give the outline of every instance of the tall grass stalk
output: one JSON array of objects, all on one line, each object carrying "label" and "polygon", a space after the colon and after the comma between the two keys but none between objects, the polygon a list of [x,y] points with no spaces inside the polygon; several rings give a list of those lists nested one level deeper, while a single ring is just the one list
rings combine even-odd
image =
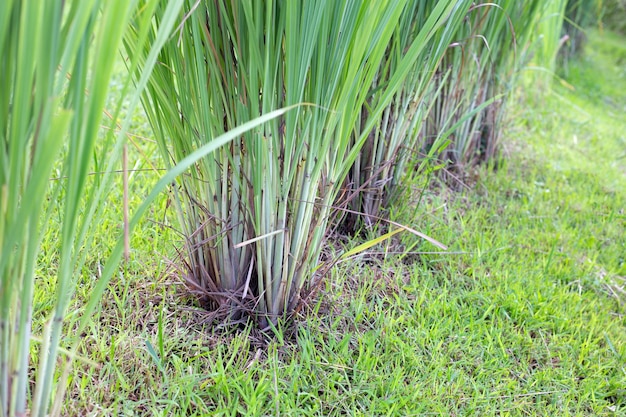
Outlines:
[{"label": "tall grass stalk", "polygon": [[[23,0],[0,3],[0,49],[2,73],[0,80],[0,339],[0,416],[43,416],[60,414],[71,362],[80,339],[70,335],[64,337],[63,344],[72,346],[64,361],[65,371],[58,370],[65,316],[85,259],[84,251],[93,239],[92,223],[103,206],[105,191],[111,183],[111,171],[122,147],[124,133],[130,122],[129,115],[116,142],[113,132],[104,138],[106,143],[117,142],[106,173],[95,189],[88,188],[87,178],[97,141],[113,64],[128,22],[134,19],[144,32],[151,23],[151,14],[157,1],[148,2],[147,7],[138,12],[133,1],[74,1],[52,0],[44,2]],[[32,335],[34,287],[37,281],[35,270],[41,238],[47,227],[53,210],[60,212],[59,260],[52,315],[46,322],[43,336]],[[76,326],[85,327],[120,257],[112,257],[107,265],[107,271]],[[159,44],[165,40],[180,7],[180,2],[171,2],[163,15],[164,24],[152,49],[152,64]],[[51,172],[56,165],[64,175],[59,181],[50,182]],[[130,90],[128,81],[114,113],[118,117],[123,100]],[[42,339],[40,348],[31,348],[32,339]],[[130,107],[139,103],[137,91]],[[36,376],[31,374],[30,367],[36,368]],[[132,59],[128,65],[135,66],[138,62]],[[145,65],[146,75],[151,65]]]},{"label": "tall grass stalk", "polygon": [[325,240],[326,228],[332,203],[369,132],[399,88],[437,28],[441,27],[455,6],[454,2],[440,2],[426,19],[410,49],[383,90],[376,107],[371,110],[372,122],[363,128],[356,142],[352,139],[356,124],[406,1],[359,2],[344,1],[247,1],[235,2],[219,1],[189,1],[179,33],[165,48],[143,103],[165,160],[172,165],[213,136],[273,109],[300,103],[310,103],[256,130],[243,135],[229,147],[195,165],[172,189],[175,205],[186,240],[186,281],[205,306],[225,312],[235,320],[247,311],[257,315],[260,326],[265,327],[296,307],[302,288],[311,283]]}]

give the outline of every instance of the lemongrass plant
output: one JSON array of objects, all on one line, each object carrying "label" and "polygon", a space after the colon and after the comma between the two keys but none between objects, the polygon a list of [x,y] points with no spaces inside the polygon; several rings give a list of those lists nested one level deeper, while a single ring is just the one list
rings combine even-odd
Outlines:
[{"label": "lemongrass plant", "polygon": [[379,101],[371,111],[371,124],[364,126],[355,142],[351,136],[406,1],[357,2],[344,0],[322,1],[188,1],[177,36],[164,49],[143,103],[165,160],[172,165],[213,136],[273,109],[300,103],[307,104],[240,138],[211,157],[198,162],[171,190],[181,229],[185,236],[185,281],[205,307],[224,311],[233,320],[250,311],[263,329],[294,309],[304,288],[312,282],[325,241],[326,228],[332,204],[377,117],[381,115],[437,29],[443,25],[456,2],[438,2],[420,28],[417,37],[383,89]]},{"label": "lemongrass plant", "polygon": [[521,2],[508,0],[497,3],[485,2],[474,4],[469,10],[464,24],[459,29],[454,47],[449,49],[435,80],[439,87],[433,106],[422,126],[422,135],[421,151],[427,153],[439,148],[437,140],[443,132],[450,132],[448,139],[450,143],[438,157],[448,164],[446,169],[441,171],[453,184],[462,179],[471,167],[481,162],[491,161],[497,157],[501,122],[505,113],[507,100],[517,81],[519,68],[527,60],[529,38],[543,3],[537,0]]},{"label": "lemongrass plant", "polygon": [[[344,216],[343,230],[351,233],[363,226],[369,228],[379,220],[383,214],[381,209],[388,205],[394,189],[400,182],[404,174],[406,162],[413,159],[412,151],[417,145],[422,121],[439,92],[433,78],[448,48],[452,47],[453,42],[472,2],[468,1],[458,1],[448,16],[446,22],[430,40],[419,59],[419,64],[412,69],[402,86],[385,109],[381,117],[375,116],[375,128],[371,131],[348,176],[346,198],[349,202],[350,211]],[[372,88],[371,96],[364,105],[360,117],[362,126],[367,126],[370,121],[369,109],[377,106],[378,100],[382,97],[381,90],[392,76],[408,48],[420,34],[420,29],[429,16],[432,9],[437,5],[437,1],[410,2],[404,11],[395,30]]]},{"label": "lemongrass plant", "polygon": [[[84,259],[84,250],[94,235],[91,224],[102,205],[104,192],[111,181],[110,173],[123,139],[118,140],[107,172],[97,189],[86,189],[87,178],[98,136],[113,64],[128,22],[134,19],[143,32],[150,26],[156,0],[140,11],[135,8],[136,2],[123,0],[66,1],[62,0],[36,1],[23,0],[0,2],[0,50],[2,73],[0,80],[0,392],[0,417],[60,415],[71,362],[75,356],[79,340],[76,336],[63,334],[64,321]],[[34,288],[37,284],[35,270],[40,242],[53,210],[58,211],[60,219],[59,261],[52,315],[45,323],[43,336],[32,334]],[[122,254],[118,249],[107,264],[106,271],[76,326],[84,329]],[[181,2],[171,2],[161,18],[165,22],[152,49],[152,63],[156,57],[156,52],[172,28]],[[50,181],[52,167],[57,167],[64,175],[57,181]],[[104,140],[113,144],[114,133],[110,133]],[[34,340],[40,340],[41,346],[30,346]],[[136,92],[132,105],[139,104]],[[120,111],[122,101],[120,97],[116,114]],[[58,361],[62,351],[65,360]],[[129,127],[129,116],[124,126]]]}]

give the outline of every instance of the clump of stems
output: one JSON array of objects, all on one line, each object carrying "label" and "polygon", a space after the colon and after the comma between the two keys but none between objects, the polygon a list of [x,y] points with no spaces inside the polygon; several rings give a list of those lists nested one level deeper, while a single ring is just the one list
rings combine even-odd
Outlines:
[{"label": "clump of stems", "polygon": [[541,10],[542,2],[536,1],[517,2],[505,1],[497,4],[485,2],[474,4],[469,10],[463,25],[459,27],[455,37],[456,41],[448,51],[434,79],[438,87],[432,90],[435,94],[433,106],[422,126],[421,152],[427,154],[439,146],[438,140],[443,132],[449,132],[446,139],[450,143],[439,156],[447,165],[441,172],[446,174],[451,184],[462,180],[472,167],[480,162],[493,161],[497,156],[501,122],[505,113],[506,101],[517,80],[517,73],[528,49],[531,31],[536,25],[537,15]]},{"label": "clump of stems", "polygon": [[186,282],[208,308],[224,310],[234,320],[251,311],[263,328],[295,309],[303,288],[312,283],[324,243],[331,207],[371,130],[418,61],[429,42],[456,6],[456,2],[438,2],[430,11],[394,72],[389,74],[369,115],[370,121],[354,137],[355,127],[360,124],[360,113],[369,95],[390,42],[407,1],[355,2],[343,0],[310,2],[288,1],[189,1],[178,34],[164,49],[144,100],[144,107],[155,132],[162,157],[172,165],[214,136],[273,109],[303,103],[301,107],[239,138],[228,147],[199,162],[170,189],[185,239]]},{"label": "clump of stems", "polygon": [[[351,168],[347,181],[346,199],[350,210],[343,220],[343,231],[353,233],[363,226],[370,229],[383,214],[382,209],[389,204],[394,189],[400,182],[404,174],[406,162],[414,159],[413,151],[418,144],[422,122],[439,93],[434,78],[444,56],[452,44],[472,3],[471,1],[458,1],[447,17],[446,24],[438,29],[419,58],[419,63],[412,69],[399,90],[385,109],[381,117],[370,114],[370,109],[377,106],[383,95],[381,90],[393,75],[409,47],[421,34],[420,29],[438,2],[434,1],[411,2],[404,11],[385,53],[384,59],[376,76],[370,96],[361,111],[359,128],[364,128],[374,121],[375,127],[369,134],[364,145]],[[361,133],[360,129],[355,132],[356,138]],[[338,200],[337,205],[346,204]]]}]

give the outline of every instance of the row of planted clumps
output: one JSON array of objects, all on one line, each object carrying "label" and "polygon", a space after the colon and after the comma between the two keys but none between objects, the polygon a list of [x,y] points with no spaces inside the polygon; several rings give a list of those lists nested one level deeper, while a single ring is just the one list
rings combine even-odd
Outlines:
[{"label": "row of planted clumps", "polygon": [[[476,163],[495,158],[508,99],[529,64],[551,70],[559,45],[566,5],[585,1],[384,0],[376,1],[205,0],[67,1],[0,1],[0,314],[0,416],[59,416],[71,366],[89,322],[122,258],[125,244],[123,237],[112,250],[79,314],[67,315],[80,278],[84,275],[86,254],[98,239],[96,224],[110,204],[106,202],[118,162],[125,159],[124,145],[135,107],[142,102],[165,164],[170,168],[125,225],[130,233],[157,195],[168,187],[185,241],[182,260],[186,285],[205,307],[228,319],[251,321],[264,330],[296,310],[304,291],[312,289],[333,263],[321,265],[320,258],[331,226],[354,236],[380,222],[406,172],[426,175],[436,163],[451,178],[461,178]],[[42,239],[48,232],[58,237],[55,295],[47,309],[48,318],[33,317],[37,263]],[[129,74],[115,99],[109,96],[115,58],[123,49]],[[109,106],[111,121],[103,120],[106,102]],[[47,230],[53,216],[59,230]]]},{"label": "row of planted clumps", "polygon": [[[425,174],[437,160],[446,176],[460,181],[474,164],[495,159],[507,101],[532,53],[537,64],[552,63],[557,49],[566,1],[503,1],[498,3],[470,1],[294,2],[286,1],[244,2],[188,0],[177,34],[165,45],[142,100],[164,161],[171,167],[224,132],[278,108],[297,107],[255,129],[242,134],[226,146],[198,162],[169,189],[185,240],[183,280],[205,307],[235,320],[250,316],[263,329],[295,310],[304,294],[329,269],[319,262],[330,228],[354,235],[385,219],[385,210],[408,169]],[[131,57],[142,52],[129,49]]]}]

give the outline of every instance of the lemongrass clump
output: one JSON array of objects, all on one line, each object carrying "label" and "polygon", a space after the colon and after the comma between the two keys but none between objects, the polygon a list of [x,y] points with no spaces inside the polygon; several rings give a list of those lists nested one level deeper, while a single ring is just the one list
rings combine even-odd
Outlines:
[{"label": "lemongrass clump", "polygon": [[501,122],[505,113],[507,99],[516,83],[521,64],[526,61],[530,35],[542,6],[542,2],[536,1],[519,2],[508,1],[497,4],[486,2],[475,4],[469,9],[465,22],[455,36],[456,41],[449,49],[435,78],[435,82],[439,85],[433,106],[422,126],[422,152],[428,153],[439,146],[438,140],[445,131],[450,144],[438,157],[448,165],[443,171],[452,182],[462,181],[464,176],[471,167],[481,162],[490,161],[497,156]]},{"label": "lemongrass clump", "polygon": [[165,160],[172,165],[214,135],[276,108],[302,103],[301,107],[246,135],[213,156],[198,162],[171,190],[185,240],[186,281],[205,306],[223,311],[236,320],[248,311],[257,316],[262,328],[295,309],[303,288],[311,283],[324,243],[331,206],[373,125],[383,112],[435,32],[455,7],[455,2],[438,2],[426,19],[409,50],[385,85],[381,86],[380,99],[370,111],[372,123],[362,127],[356,141],[352,135],[406,1],[357,2],[345,1],[300,2],[296,1],[237,2],[189,0],[178,33],[165,48],[143,103]]},{"label": "lemongrass clump", "polygon": [[[387,206],[396,185],[400,183],[408,160],[414,159],[413,151],[419,138],[422,121],[438,95],[437,86],[434,77],[447,50],[451,46],[472,2],[468,1],[458,1],[447,17],[446,23],[430,39],[419,60],[419,64],[412,69],[402,86],[385,109],[381,117],[374,115],[375,127],[368,136],[350,171],[347,181],[347,191],[344,196],[350,210],[344,217],[342,230],[352,233],[362,226],[369,228],[379,220],[383,214],[383,208]],[[367,126],[371,121],[370,109],[376,106],[382,96],[381,91],[395,71],[409,47],[421,33],[420,29],[429,16],[437,1],[411,2],[404,11],[385,54],[384,59],[377,74],[371,95],[361,110],[361,127]],[[342,205],[342,201],[338,201],[337,205]]]}]

